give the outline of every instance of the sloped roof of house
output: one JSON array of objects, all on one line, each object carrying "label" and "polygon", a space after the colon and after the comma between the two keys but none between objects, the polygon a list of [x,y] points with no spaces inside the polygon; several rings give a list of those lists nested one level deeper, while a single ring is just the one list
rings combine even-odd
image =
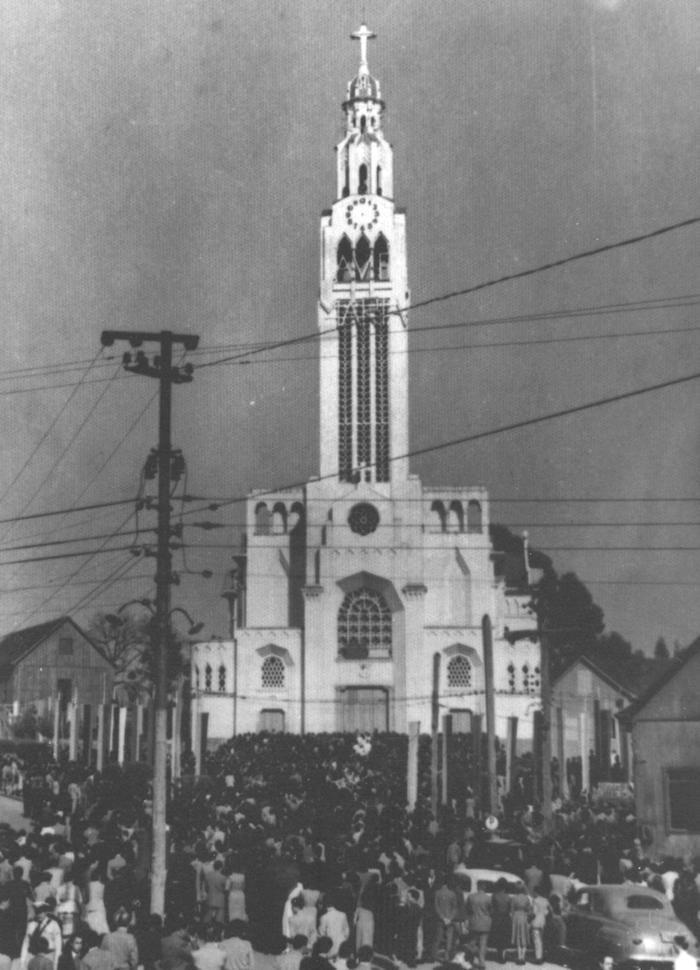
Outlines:
[{"label": "sloped roof of house", "polygon": [[623,685],[610,673],[594,662],[590,657],[585,654],[581,654],[571,659],[553,679],[553,685],[564,676],[575,666],[580,663],[587,667],[593,674],[609,685],[612,689],[621,694],[629,700],[634,701],[637,696],[636,692],[632,689]]},{"label": "sloped roof of house", "polygon": [[0,638],[0,669],[13,668],[19,661],[42,643],[58,629],[67,623],[71,625],[103,658],[109,662],[97,645],[90,638],[69,616],[62,616],[53,620],[15,631]]},{"label": "sloped roof of house", "polygon": [[631,721],[662,688],[674,678],[693,657],[700,653],[700,636],[677,656],[673,658],[666,669],[642,692],[638,698],[622,711],[620,717],[626,722]]}]

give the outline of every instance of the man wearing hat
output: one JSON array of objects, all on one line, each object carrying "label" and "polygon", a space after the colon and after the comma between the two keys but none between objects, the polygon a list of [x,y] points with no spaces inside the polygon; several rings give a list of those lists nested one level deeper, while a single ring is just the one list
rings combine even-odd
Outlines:
[{"label": "man wearing hat", "polygon": [[55,897],[47,897],[44,901],[34,903],[35,915],[34,919],[28,922],[21,953],[21,962],[22,970],[26,970],[28,964],[31,957],[36,951],[36,941],[38,937],[42,937],[47,941],[48,947],[47,956],[53,961],[54,969],[57,968],[58,962],[62,949],[62,934],[60,925],[54,914],[56,903]]}]

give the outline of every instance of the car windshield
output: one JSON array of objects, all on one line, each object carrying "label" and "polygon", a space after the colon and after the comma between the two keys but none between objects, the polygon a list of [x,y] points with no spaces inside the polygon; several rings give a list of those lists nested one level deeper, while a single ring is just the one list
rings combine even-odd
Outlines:
[{"label": "car windshield", "polygon": [[627,908],[633,910],[660,910],[664,909],[664,905],[662,901],[652,896],[638,894],[640,895],[630,895],[627,899]]}]

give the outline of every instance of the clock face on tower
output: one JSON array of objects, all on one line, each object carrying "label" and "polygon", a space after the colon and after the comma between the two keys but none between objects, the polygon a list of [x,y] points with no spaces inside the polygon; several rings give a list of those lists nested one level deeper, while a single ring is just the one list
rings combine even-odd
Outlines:
[{"label": "clock face on tower", "polygon": [[365,231],[372,229],[379,220],[379,208],[376,203],[370,199],[363,196],[355,200],[346,207],[346,222],[356,230]]}]

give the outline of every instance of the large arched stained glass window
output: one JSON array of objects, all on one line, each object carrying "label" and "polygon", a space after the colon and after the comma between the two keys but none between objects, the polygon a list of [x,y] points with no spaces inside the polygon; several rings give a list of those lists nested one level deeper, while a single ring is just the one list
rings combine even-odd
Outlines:
[{"label": "large arched stained glass window", "polygon": [[392,614],[383,596],[379,591],[364,586],[347,594],[338,613],[338,644],[340,652],[347,656],[370,656],[374,654],[385,656],[391,653],[392,641]]}]

